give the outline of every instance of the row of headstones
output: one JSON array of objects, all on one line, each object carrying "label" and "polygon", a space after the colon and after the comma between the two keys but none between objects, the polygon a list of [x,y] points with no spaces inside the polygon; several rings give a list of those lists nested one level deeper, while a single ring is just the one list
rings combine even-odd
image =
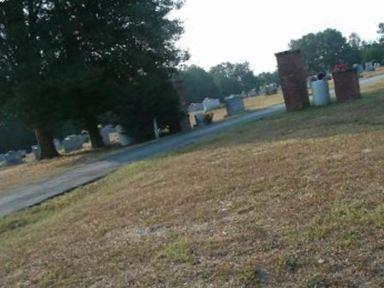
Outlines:
[{"label": "row of headstones", "polygon": [[[232,116],[244,113],[246,111],[244,101],[244,97],[241,95],[232,95],[226,98],[225,99],[225,105],[227,113],[228,116]],[[197,127],[204,126],[210,123],[211,123],[211,121],[207,121],[207,118],[205,113],[199,112],[195,112],[194,115]]]},{"label": "row of headstones", "polygon": [[189,105],[188,112],[193,113],[201,113],[202,111],[207,112],[220,108],[221,104],[219,99],[207,98],[205,98],[202,103],[193,103]]},{"label": "row of headstones", "polygon": [[[89,137],[88,133],[84,133],[77,135],[72,135],[68,136],[62,141],[54,138],[54,143],[57,150],[61,151],[64,153],[68,153],[81,150],[84,148],[84,144],[89,141]],[[114,134],[117,136],[115,144],[116,143],[122,146],[126,146],[131,144],[133,140],[129,137],[124,134],[123,128],[119,124],[115,127],[111,125],[103,127],[100,131],[103,141],[106,146],[110,146],[113,144],[111,140],[111,135]],[[27,154],[25,150],[21,150],[19,151],[11,151],[6,154],[0,154],[0,167],[3,166],[18,165],[23,163],[25,158]],[[37,144],[31,147],[33,156],[37,160],[41,159],[41,149]]]},{"label": "row of headstones", "polygon": [[[89,133],[83,133],[79,135],[71,135],[67,137],[61,142],[55,138],[55,145],[58,150],[62,150],[64,153],[68,153],[79,150],[83,149],[85,143],[89,142]],[[125,135],[122,126],[118,124],[115,128],[111,125],[108,125],[100,129],[100,133],[105,146],[110,146],[113,144],[111,139],[111,135],[114,134],[117,136],[116,143],[125,146],[126,146],[132,143],[132,139]]]},{"label": "row of headstones", "polygon": [[[244,113],[246,110],[244,102],[244,96],[240,95],[232,95],[230,96],[225,98],[225,100],[224,100],[227,113],[228,116],[232,116]],[[206,114],[202,113],[195,113],[194,115],[197,127],[202,126],[204,126],[212,122],[207,122]]]}]

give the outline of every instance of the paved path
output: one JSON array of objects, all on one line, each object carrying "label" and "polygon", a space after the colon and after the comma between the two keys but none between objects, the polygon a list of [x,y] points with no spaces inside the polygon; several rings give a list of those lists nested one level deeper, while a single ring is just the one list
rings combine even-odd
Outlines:
[{"label": "paved path", "polygon": [[[227,128],[241,124],[262,119],[265,117],[279,113],[283,113],[285,109],[284,105],[277,105],[272,107],[247,114],[234,118],[203,128],[192,131],[188,133],[176,135],[151,142],[135,148],[129,148],[111,156],[104,158],[93,163],[75,167],[49,180],[27,185],[10,190],[0,200],[0,217],[4,216],[17,211],[43,202],[49,199],[101,178],[121,167],[130,163],[162,153],[172,152],[199,141],[204,138],[226,130]],[[361,85],[366,85],[373,84],[379,81],[384,81],[384,75],[361,80]]]}]

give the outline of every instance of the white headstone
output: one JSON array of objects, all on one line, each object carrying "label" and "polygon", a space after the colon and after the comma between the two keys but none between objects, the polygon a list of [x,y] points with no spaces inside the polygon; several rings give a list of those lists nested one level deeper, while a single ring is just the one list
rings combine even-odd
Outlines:
[{"label": "white headstone", "polygon": [[219,99],[217,99],[205,98],[203,102],[203,107],[205,112],[213,110],[220,108],[221,104]]},{"label": "white headstone", "polygon": [[372,62],[369,62],[365,63],[365,70],[368,71],[374,71],[375,70],[374,66]]}]

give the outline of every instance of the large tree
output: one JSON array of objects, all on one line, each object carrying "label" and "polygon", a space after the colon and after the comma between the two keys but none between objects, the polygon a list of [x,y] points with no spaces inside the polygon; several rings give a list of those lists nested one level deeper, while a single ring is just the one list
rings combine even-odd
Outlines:
[{"label": "large tree", "polygon": [[58,155],[53,143],[53,136],[52,131],[56,123],[62,116],[59,109],[62,99],[61,83],[63,79],[59,71],[54,64],[57,60],[56,52],[52,43],[55,37],[49,29],[51,16],[49,3],[43,0],[13,1],[8,0],[0,2],[0,98],[3,114],[11,118],[18,118],[29,127],[34,130],[39,144],[42,149],[42,158],[51,158]]},{"label": "large tree", "polygon": [[327,29],[316,34],[312,33],[308,34],[297,40],[292,40],[289,45],[291,49],[299,49],[303,54],[304,59],[308,72],[315,73],[332,68],[335,64],[343,63],[351,65],[361,62],[361,55],[358,48],[350,46],[346,39],[342,34],[342,33],[334,29]]},{"label": "large tree", "polygon": [[[128,1],[124,0],[98,0],[64,1],[56,0],[55,11],[58,20],[56,33],[63,43],[65,48],[63,56],[73,77],[68,84],[68,104],[74,107],[68,117],[82,121],[89,132],[93,147],[103,146],[97,126],[99,116],[112,111],[121,111],[121,107],[133,107],[133,102],[137,105],[149,105],[145,98],[151,96],[144,94],[140,95],[143,101],[136,101],[136,95],[128,95],[133,91],[137,91],[137,84],[147,85],[137,79],[156,73],[166,74],[170,77],[171,71],[183,57],[183,53],[175,48],[175,42],[183,30],[178,20],[171,20],[167,17],[170,11],[181,6],[181,1],[173,0]],[[150,117],[151,115],[140,114],[141,117]],[[146,111],[136,106],[136,110]],[[132,111],[124,111],[125,114]]]},{"label": "large tree", "polygon": [[129,107],[136,111],[141,107],[132,107],[132,103],[145,105],[145,99],[150,93],[142,95],[143,100],[139,102],[125,91],[137,91],[137,85],[147,85],[139,79],[144,76],[160,73],[168,77],[185,54],[175,48],[175,43],[183,29],[178,21],[168,19],[168,13],[182,4],[180,0],[151,0],[145,1],[133,0],[129,1],[119,0],[5,0],[0,3],[0,94],[3,113],[19,119],[35,130],[37,138],[42,150],[42,158],[50,158],[58,155],[53,144],[53,130],[61,120],[74,120],[79,122],[89,130],[93,147],[103,146],[97,125],[99,117],[108,112],[130,113],[130,111],[121,112],[121,107]]}]

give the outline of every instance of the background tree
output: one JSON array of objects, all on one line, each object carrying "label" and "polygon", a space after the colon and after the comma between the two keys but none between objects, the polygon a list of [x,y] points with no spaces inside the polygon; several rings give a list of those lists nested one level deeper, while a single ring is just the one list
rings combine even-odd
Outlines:
[{"label": "background tree", "polygon": [[360,37],[357,33],[351,33],[348,40],[348,43],[352,48],[359,49],[362,47],[362,41]]},{"label": "background tree", "polygon": [[222,99],[233,94],[239,94],[244,91],[247,92],[253,89],[258,89],[260,85],[258,79],[251,70],[248,62],[235,64],[227,62],[213,67],[209,70],[219,91],[220,97]]},{"label": "background tree", "polygon": [[364,62],[377,62],[384,63],[384,45],[379,43],[374,43],[365,44],[362,50],[363,58]]},{"label": "background tree", "polygon": [[384,22],[382,23],[380,23],[379,26],[378,35],[379,33],[379,40],[381,44],[384,44]]},{"label": "background tree", "polygon": [[180,101],[174,89],[167,70],[161,69],[147,74],[138,76],[135,80],[135,85],[125,87],[126,91],[122,91],[121,95],[130,95],[122,103],[120,113],[119,121],[124,127],[126,134],[134,138],[136,142],[146,141],[154,138],[153,120],[157,121],[159,128],[165,129],[167,128],[172,132],[179,132],[179,121],[181,117]]},{"label": "background tree", "polygon": [[342,33],[334,29],[325,29],[327,30],[314,34],[315,33],[308,34],[297,40],[292,40],[288,46],[292,49],[298,49],[302,51],[306,67],[309,73],[316,73],[321,71],[330,69],[335,65],[339,63],[343,63],[351,65],[361,62],[361,55],[358,49],[349,45],[346,38],[342,34]]},{"label": "background tree", "polygon": [[0,154],[6,153],[11,150],[24,150],[28,148],[35,143],[35,135],[19,121],[9,119],[5,121],[0,121]]},{"label": "background tree", "polygon": [[273,83],[280,84],[280,81],[279,76],[277,71],[273,72],[264,72],[257,75],[257,80],[258,78],[259,83],[261,86],[266,85],[272,84]]},{"label": "background tree", "polygon": [[206,97],[211,98],[219,98],[220,96],[219,91],[214,81],[213,76],[204,70],[204,69],[194,65],[187,67],[180,71],[181,76],[184,80],[190,102],[202,102]]},{"label": "background tree", "polygon": [[[120,0],[78,0],[74,1],[52,0],[5,0],[0,3],[0,99],[3,104],[1,108],[4,115],[18,119],[34,130],[42,151],[42,158],[51,158],[58,155],[53,144],[53,131],[56,127],[69,120],[77,122],[89,131],[93,147],[99,147],[103,145],[97,125],[100,116],[116,111],[123,114],[137,110],[141,107],[132,107],[132,103],[145,105],[152,100],[153,92],[140,95],[120,94],[127,91],[138,91],[137,85],[147,85],[140,77],[160,73],[170,78],[176,66],[185,55],[175,47],[175,43],[182,31],[180,23],[167,17],[171,10],[179,8],[183,1],[175,0],[124,1]],[[173,108],[176,115],[178,111],[176,105],[170,105],[166,108]],[[122,112],[120,107],[131,107],[130,110]],[[163,102],[157,101],[159,112]],[[144,98],[137,102],[137,96]]]}]

